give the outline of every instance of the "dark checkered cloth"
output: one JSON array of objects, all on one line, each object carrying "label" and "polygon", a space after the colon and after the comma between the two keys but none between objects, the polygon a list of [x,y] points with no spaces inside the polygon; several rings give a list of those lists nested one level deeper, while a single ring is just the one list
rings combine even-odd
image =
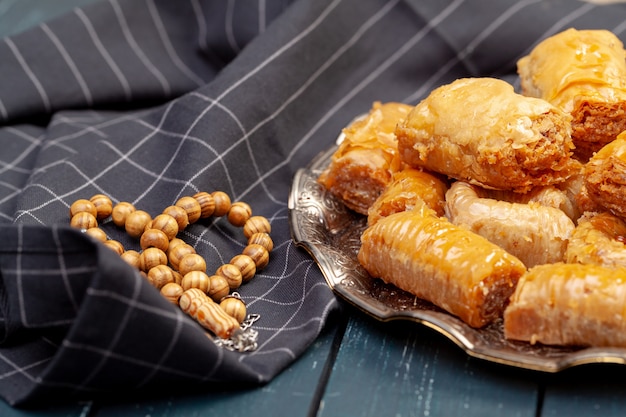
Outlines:
[{"label": "dark checkered cloth", "polygon": [[[312,343],[339,306],[312,259],[290,240],[287,200],[294,172],[333,143],[340,129],[356,115],[368,110],[374,100],[416,103],[435,87],[465,76],[496,76],[516,84],[515,64],[537,41],[569,27],[610,29],[621,37],[626,24],[626,9],[623,5],[599,6],[580,1],[490,0],[481,1],[317,0],[244,2],[232,0],[106,0],[0,41],[0,270],[1,276],[0,395],[11,404],[30,404],[52,398],[72,398],[166,386],[264,383],[293,362]],[[239,290],[250,312],[258,313],[259,348],[254,352],[238,353],[219,348],[195,322],[165,300],[148,282],[116,255],[69,226],[68,207],[73,201],[103,192],[116,202],[127,201],[155,216],[182,196],[222,189],[270,220],[275,247],[269,266]],[[197,222],[181,234],[215,268],[241,251],[245,244],[242,234],[223,219]],[[109,236],[132,248],[139,246],[110,222],[103,225]]]}]

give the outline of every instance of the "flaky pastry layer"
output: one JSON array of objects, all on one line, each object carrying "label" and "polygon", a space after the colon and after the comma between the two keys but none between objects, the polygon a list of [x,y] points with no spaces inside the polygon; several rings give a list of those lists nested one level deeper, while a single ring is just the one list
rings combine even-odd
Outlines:
[{"label": "flaky pastry layer", "polygon": [[389,184],[368,210],[368,225],[372,225],[382,218],[394,213],[420,208],[424,205],[435,211],[437,215],[444,216],[445,194],[448,188],[447,182],[442,179],[439,175],[419,169],[406,168],[394,174],[392,182]]},{"label": "flaky pastry layer", "polygon": [[438,306],[461,319],[473,327],[481,327],[501,316],[519,278],[527,270],[522,262],[496,245],[462,227],[457,227],[424,206],[422,209],[396,213],[382,219],[365,230],[361,239],[362,243],[358,256],[359,261],[372,277],[379,278]]},{"label": "flaky pastry layer", "polygon": [[626,218],[626,132],[623,132],[613,141],[601,148],[589,161],[585,166],[584,171],[584,183],[586,192],[588,196],[596,205],[605,209],[623,218]]},{"label": "flaky pastry layer", "polygon": [[516,290],[504,314],[504,336],[509,339],[552,345],[605,346],[626,347],[626,268],[610,268],[594,265],[556,263],[538,266],[531,269],[519,280]]},{"label": "flaky pastry layer", "polygon": [[619,38],[608,30],[578,30],[571,28],[548,38],[538,44],[529,54],[518,61],[518,70],[523,94],[544,99],[572,115],[572,135],[576,148],[576,154],[585,160],[602,146],[612,140],[622,131],[626,129],[626,52]]},{"label": "flaky pastry layer", "polygon": [[412,107],[405,104],[392,102],[386,103],[375,102],[367,116],[352,123],[343,130],[344,140],[331,158],[330,166],[319,176],[318,181],[349,208],[361,214],[367,214],[368,209],[391,181],[394,173],[399,171],[402,167],[397,150],[397,142],[394,131],[398,122],[406,117]]},{"label": "flaky pastry layer", "polygon": [[437,88],[411,111],[406,120],[397,126],[398,150],[403,161],[411,166],[422,167],[487,188],[510,189],[519,192],[525,192],[536,186],[548,185],[563,182],[571,173],[571,155],[573,147],[571,136],[570,116],[546,101],[516,94],[512,86],[504,81],[491,78],[465,78]]}]

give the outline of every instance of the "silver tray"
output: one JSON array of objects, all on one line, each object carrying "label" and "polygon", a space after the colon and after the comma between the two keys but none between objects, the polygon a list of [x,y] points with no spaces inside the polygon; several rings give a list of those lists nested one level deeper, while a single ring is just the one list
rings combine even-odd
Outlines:
[{"label": "silver tray", "polygon": [[351,211],[317,182],[318,176],[327,166],[337,147],[333,146],[313,159],[307,167],[296,171],[288,203],[291,232],[295,243],[306,250],[317,263],[331,289],[338,295],[364,312],[381,321],[400,319],[415,321],[429,327],[442,334],[455,343],[471,356],[498,363],[526,369],[548,372],[557,372],[573,366],[592,363],[609,363],[626,364],[626,348],[576,348],[544,346],[506,340],[503,335],[501,320],[481,329],[475,329],[430,303],[372,277],[361,266],[356,258],[360,245],[360,235],[366,225],[366,217]]}]

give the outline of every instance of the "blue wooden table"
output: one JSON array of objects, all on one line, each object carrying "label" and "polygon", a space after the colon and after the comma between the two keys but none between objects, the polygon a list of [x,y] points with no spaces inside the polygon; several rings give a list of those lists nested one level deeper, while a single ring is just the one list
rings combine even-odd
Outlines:
[{"label": "blue wooden table", "polygon": [[0,401],[0,415],[4,417],[101,417],[118,416],[185,417],[211,415],[220,416],[358,416],[464,416],[549,417],[617,416],[626,415],[626,368],[620,365],[587,365],[552,374],[516,369],[469,357],[454,344],[432,330],[410,322],[379,322],[346,305],[306,353],[270,383],[257,388],[214,392],[182,392],[176,390],[74,403],[34,410],[13,409]]},{"label": "blue wooden table", "polygon": [[[379,322],[348,305],[344,305],[341,313],[334,315],[322,334],[299,359],[267,385],[250,389],[230,389],[218,392],[196,392],[172,390],[51,406],[29,410],[12,408],[0,400],[0,417],[56,417],[161,416],[176,417],[213,415],[222,417],[245,416],[385,416],[477,416],[536,417],[619,416],[626,415],[626,368],[622,365],[586,365],[551,374],[518,369],[492,363],[470,357],[453,343],[433,330],[411,322]],[[0,36],[18,32],[90,0],[0,0]]]}]

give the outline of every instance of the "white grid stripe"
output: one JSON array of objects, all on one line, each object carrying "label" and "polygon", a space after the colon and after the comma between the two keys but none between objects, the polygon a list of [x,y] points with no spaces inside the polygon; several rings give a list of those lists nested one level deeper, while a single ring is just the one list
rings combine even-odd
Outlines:
[{"label": "white grid stripe", "polygon": [[58,262],[60,269],[60,275],[68,298],[75,312],[79,311],[78,310],[78,304],[74,296],[71,285],[70,281],[68,268],[66,265],[61,238],[58,233],[58,229],[53,227],[53,235],[54,241],[57,247],[57,254]]},{"label": "white grid stripe", "polygon": [[82,9],[75,9],[75,13],[79,18],[86,29],[94,45],[120,83],[123,89],[125,95],[126,101],[130,101],[132,98],[132,92],[128,81],[117,64],[113,59],[100,39],[98,34],[88,17]]},{"label": "white grid stripe", "polygon": [[58,38],[52,31],[47,24],[43,23],[40,27],[53,43],[66,63],[72,73],[76,79],[85,98],[85,100],[88,106],[93,106],[93,98],[88,86],[73,60],[64,46]]},{"label": "white grid stripe", "polygon": [[4,101],[0,100],[0,117],[5,120],[7,120],[9,117],[6,107],[3,102]]},{"label": "white grid stripe", "polygon": [[171,88],[166,78],[161,72],[150,60],[145,54],[135,39],[124,15],[124,13],[117,0],[109,0],[109,2],[112,6],[123,34],[131,49],[150,73],[157,79],[161,86],[165,95],[170,96],[171,92]]},{"label": "white grid stripe", "polygon": [[19,63],[24,72],[28,77],[31,82],[36,89],[40,97],[46,112],[51,112],[51,105],[50,100],[45,90],[36,76],[31,69],[26,61],[13,41],[9,38],[4,38],[4,41],[9,47],[15,58]]},{"label": "white grid stripe", "polygon": [[[427,92],[431,90],[438,80],[452,68],[456,64],[464,61],[468,54],[476,48],[487,36],[522,9],[541,0],[525,0],[517,3],[510,8],[490,24],[460,52],[453,58],[447,62],[435,73],[414,93],[403,100],[404,102],[413,103],[422,97]],[[465,64],[471,67],[472,65]]]},{"label": "white grid stripe", "polygon": [[87,376],[77,385],[80,387],[88,386],[90,381],[98,376],[99,373],[106,364],[109,358],[110,357],[115,354],[115,347],[119,342],[134,310],[134,304],[140,292],[140,281],[136,278],[134,285],[134,289],[131,301],[126,307],[123,317],[116,332],[112,337],[109,344],[105,348],[101,349],[102,355],[99,361],[95,365]]},{"label": "white grid stripe", "polygon": [[167,31],[159,15],[159,13],[155,5],[153,0],[147,0],[148,9],[156,27],[161,40],[171,60],[178,69],[188,78],[198,86],[204,85],[204,80],[190,69],[180,58],[176,52],[168,36]]},{"label": "white grid stripe", "polygon": [[234,14],[235,0],[227,0],[227,6],[225,20],[226,18],[226,35],[230,46],[232,50],[236,53],[240,51],[240,47],[237,43],[236,38],[234,32],[234,24],[233,20],[234,18]]}]

